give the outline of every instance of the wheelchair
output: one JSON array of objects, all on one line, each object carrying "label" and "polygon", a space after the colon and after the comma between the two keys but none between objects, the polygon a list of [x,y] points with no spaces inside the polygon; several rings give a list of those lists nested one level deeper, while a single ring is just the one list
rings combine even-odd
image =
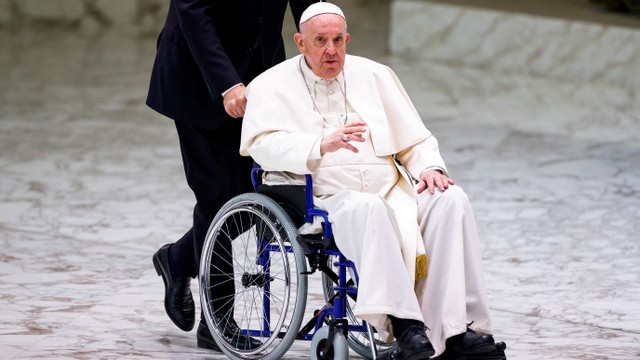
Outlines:
[{"label": "wheelchair", "polygon": [[[385,341],[366,323],[356,318],[353,311],[356,305],[358,276],[354,264],[343,256],[336,247],[327,213],[313,206],[311,175],[306,175],[306,185],[286,185],[268,186],[260,183],[261,169],[257,167],[252,170],[252,180],[256,192],[238,195],[227,202],[216,215],[205,238],[200,266],[200,295],[202,310],[213,338],[223,352],[231,359],[280,359],[297,339],[311,341],[311,359],[349,359],[349,348],[366,358],[373,359],[390,354],[395,348],[395,343]],[[320,271],[322,278],[322,288],[325,305],[315,311],[305,323],[309,275]],[[317,216],[324,220],[322,234],[301,235],[297,229],[304,224],[312,222]],[[230,337],[225,332],[230,323],[236,324],[239,334]],[[259,346],[249,344],[250,337],[259,341]]]}]

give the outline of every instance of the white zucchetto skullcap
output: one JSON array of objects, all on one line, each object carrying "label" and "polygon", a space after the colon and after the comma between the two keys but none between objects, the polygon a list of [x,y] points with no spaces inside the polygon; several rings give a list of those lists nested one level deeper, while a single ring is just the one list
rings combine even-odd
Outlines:
[{"label": "white zucchetto skullcap", "polygon": [[340,16],[346,20],[344,15],[341,9],[336,5],[331,3],[325,2],[320,2],[310,5],[302,14],[300,20],[300,24],[304,23],[311,18],[318,15],[325,14],[335,14]]}]

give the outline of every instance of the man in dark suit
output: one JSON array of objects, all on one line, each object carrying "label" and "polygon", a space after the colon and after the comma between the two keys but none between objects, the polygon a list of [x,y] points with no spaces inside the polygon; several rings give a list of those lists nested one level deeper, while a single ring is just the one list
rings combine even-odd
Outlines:
[{"label": "man in dark suit", "polygon": [[[192,227],[176,243],[163,245],[153,256],[154,267],[165,283],[165,310],[173,322],[183,331],[190,331],[195,325],[195,306],[189,282],[198,275],[199,263],[205,236],[211,221],[221,206],[235,195],[253,190],[249,176],[253,161],[239,155],[240,130],[246,102],[244,86],[260,73],[285,59],[283,39],[281,34],[284,16],[288,2],[297,25],[306,6],[319,0],[171,0],[166,22],[158,39],[158,45],[146,104],[153,109],[175,121],[187,181],[196,198]],[[197,332],[198,347],[218,350],[202,317]],[[238,336],[234,331],[233,324],[229,324],[229,336]],[[239,339],[237,344],[253,344],[245,339]],[[233,292],[233,287],[219,291]]]}]

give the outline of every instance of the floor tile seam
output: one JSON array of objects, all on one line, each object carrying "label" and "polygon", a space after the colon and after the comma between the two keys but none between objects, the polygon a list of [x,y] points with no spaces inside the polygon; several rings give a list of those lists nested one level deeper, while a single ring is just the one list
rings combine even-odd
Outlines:
[{"label": "floor tile seam", "polygon": [[[493,68],[488,65],[484,65],[475,63],[467,63],[462,60],[458,61],[446,60],[425,56],[420,56],[410,57],[400,54],[394,54],[389,57],[397,56],[404,61],[425,61],[434,65],[447,67],[451,69],[467,69],[473,71],[482,72],[488,75],[497,76],[505,78],[519,78],[519,81],[523,81],[529,83],[538,83],[542,82],[562,84],[562,86],[572,85],[581,88],[586,86],[590,87],[614,89],[622,90],[626,92],[634,92],[638,89],[632,85],[625,85],[618,83],[597,79],[586,79],[578,81],[567,78],[556,77],[547,72],[536,72],[535,70],[527,71],[519,71],[497,68]],[[419,68],[411,65],[414,71],[419,71]]]},{"label": "floor tile seam", "polygon": [[533,318],[538,318],[544,320],[552,321],[585,327],[595,329],[605,330],[617,332],[621,332],[631,334],[640,335],[640,331],[636,331],[622,328],[617,328],[584,323],[549,316],[533,315],[523,312],[505,309],[495,308],[497,307],[491,307],[491,310],[495,312],[502,313],[510,314]]},{"label": "floor tile seam", "polygon": [[[428,75],[434,71],[433,68],[446,68],[452,71],[461,72],[483,73],[487,77],[495,77],[511,81],[515,78],[518,83],[522,83],[528,86],[540,87],[542,83],[546,87],[549,85],[572,86],[577,89],[581,89],[585,87],[591,87],[600,89],[604,88],[610,91],[617,90],[632,94],[636,94],[637,87],[596,79],[573,80],[568,78],[563,78],[554,76],[547,73],[539,73],[531,71],[519,71],[496,68],[485,65],[460,61],[453,61],[449,59],[440,59],[428,56],[415,55],[411,56],[406,54],[389,53],[379,59],[381,59],[399,74],[401,79],[406,78],[408,82],[423,78],[414,74],[423,72]],[[407,72],[414,73],[413,77],[409,77],[401,76]],[[640,96],[635,95],[636,98],[640,98]]]},{"label": "floor tile seam", "polygon": [[[85,248],[93,246],[116,248],[122,253],[126,253],[135,258],[139,254],[147,254],[149,266],[141,266],[150,269],[152,268],[151,261],[152,256],[158,245],[150,243],[143,248],[139,246],[131,246],[127,247],[127,242],[110,242],[102,238],[87,239],[85,238],[81,239],[67,235],[55,234],[55,240],[60,241],[72,241],[75,245],[74,246]],[[8,223],[0,223],[0,235],[8,236],[13,235],[16,237],[22,236],[31,240],[41,240],[41,236],[53,237],[44,234],[40,231],[12,226]],[[143,241],[147,238],[143,237],[131,240]],[[49,256],[45,254],[35,258],[37,259]],[[22,251],[18,249],[12,251]],[[4,249],[8,251],[12,249]]]},{"label": "floor tile seam", "polygon": [[[593,146],[621,146],[640,149],[640,137],[632,136],[623,137],[623,136],[609,138],[609,139],[598,138],[588,135],[572,134],[561,131],[554,131],[553,129],[543,128],[539,130],[522,128],[519,123],[511,123],[507,121],[484,121],[477,118],[469,119],[456,118],[448,120],[431,123],[425,120],[425,125],[443,132],[448,123],[453,126],[462,126],[466,127],[471,126],[487,129],[497,129],[500,131],[506,131],[510,134],[505,135],[505,138],[514,135],[522,137],[534,137],[547,138],[551,137],[559,139],[568,139],[573,142],[576,141]],[[423,120],[429,116],[422,116]]]}]

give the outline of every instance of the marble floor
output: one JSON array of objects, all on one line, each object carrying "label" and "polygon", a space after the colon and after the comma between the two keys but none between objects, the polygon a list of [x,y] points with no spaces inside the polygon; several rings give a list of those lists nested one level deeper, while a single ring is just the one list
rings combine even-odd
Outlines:
[{"label": "marble floor", "polygon": [[[163,311],[163,285],[152,267],[151,256],[158,247],[179,237],[189,225],[193,197],[184,181],[176,136],[172,123],[143,106],[155,43],[154,38],[113,31],[80,32],[53,28],[30,28],[0,32],[0,264],[0,357],[4,359],[225,359],[223,355],[195,347],[195,330],[187,334],[174,327]],[[366,40],[354,41],[353,52],[377,58],[395,68],[431,131],[438,137],[443,155],[457,183],[466,189],[475,208],[483,249],[483,257],[496,338],[507,342],[509,359],[640,359],[640,91],[601,83],[578,83],[413,60],[383,54],[384,46],[365,47]],[[295,342],[286,359],[309,359],[308,343]],[[354,38],[377,39],[364,24],[350,28]],[[311,300],[317,299],[322,290],[312,278]]]}]

